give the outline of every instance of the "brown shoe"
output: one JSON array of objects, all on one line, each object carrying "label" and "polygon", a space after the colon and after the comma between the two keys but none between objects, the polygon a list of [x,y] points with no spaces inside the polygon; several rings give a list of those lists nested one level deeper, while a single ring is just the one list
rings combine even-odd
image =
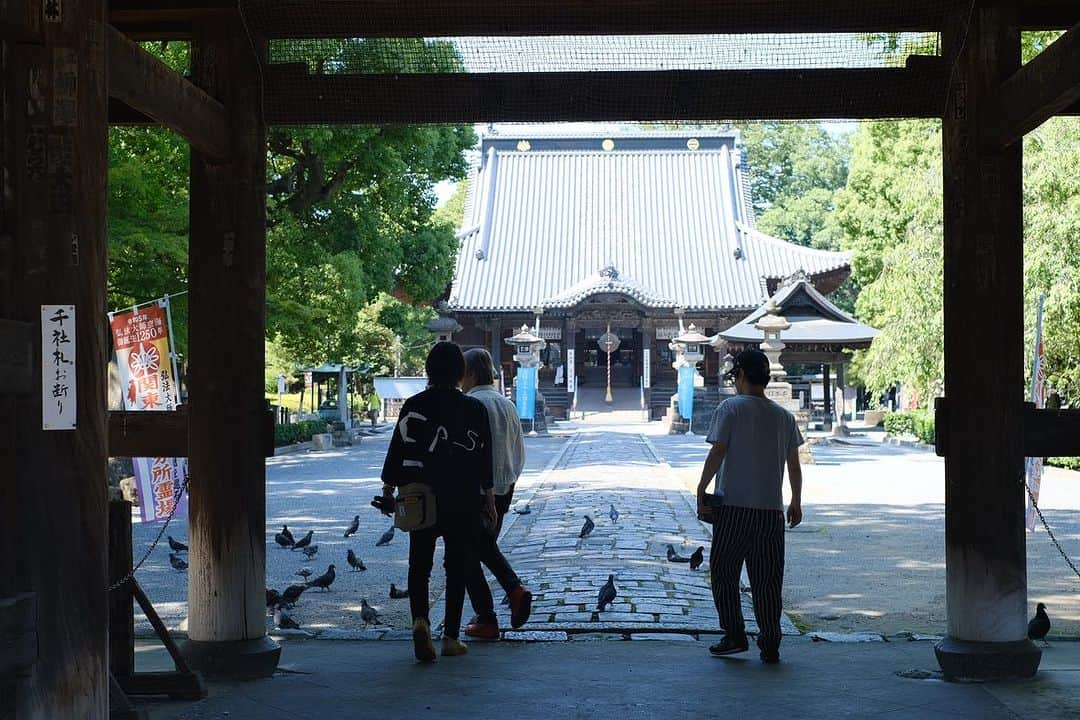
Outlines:
[{"label": "brown shoe", "polygon": [[458,639],[445,636],[442,639],[441,656],[458,656],[466,654],[468,650],[467,646]]},{"label": "brown shoe", "polygon": [[428,621],[422,618],[414,620],[413,631],[414,652],[418,661],[426,663],[434,662],[436,659],[436,654],[434,646],[432,642],[430,628]]}]

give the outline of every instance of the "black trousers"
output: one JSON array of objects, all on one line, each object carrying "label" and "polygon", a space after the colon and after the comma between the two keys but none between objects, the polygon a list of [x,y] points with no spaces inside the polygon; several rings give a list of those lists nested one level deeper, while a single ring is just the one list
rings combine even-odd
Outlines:
[{"label": "black trousers", "polygon": [[470,564],[466,582],[471,603],[478,618],[482,621],[490,621],[494,619],[493,605],[485,607],[486,598],[490,598],[490,590],[480,564],[486,566],[507,594],[522,584],[512,567],[499,548],[497,541],[502,528],[504,518],[512,503],[514,489],[512,485],[506,495],[495,495],[497,519],[493,532],[485,531],[480,534],[474,548],[479,563]]},{"label": "black trousers", "polygon": [[784,567],[784,515],[782,511],[722,505],[717,508],[710,557],[711,585],[721,627],[733,638],[745,636],[745,626],[740,597],[740,579],[742,566],[745,561],[751,587],[754,613],[759,628],[758,645],[762,651],[770,652],[778,650],[781,640],[782,591]]},{"label": "black trousers", "polygon": [[[408,582],[411,614],[414,620],[422,618],[430,622],[429,586],[434,557],[436,540],[441,536],[444,542],[444,566],[446,574],[446,604],[443,635],[455,638],[459,637],[466,585],[466,579],[470,574],[482,572],[474,550],[477,539],[482,532],[479,514],[467,513],[466,519],[454,524],[438,524],[432,528],[410,532]],[[485,585],[486,599],[483,592],[473,598],[474,607],[479,603],[486,606],[489,613],[493,608],[493,600],[489,590]]]}]

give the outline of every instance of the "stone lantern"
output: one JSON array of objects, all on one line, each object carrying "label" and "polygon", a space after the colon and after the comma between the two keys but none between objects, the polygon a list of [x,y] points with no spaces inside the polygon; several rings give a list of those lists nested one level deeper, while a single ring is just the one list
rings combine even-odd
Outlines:
[{"label": "stone lantern", "polygon": [[452,341],[453,334],[462,330],[462,326],[451,316],[441,315],[429,321],[424,325],[433,336],[435,343]]},{"label": "stone lantern", "polygon": [[766,396],[793,412],[799,410],[798,402],[792,399],[792,387],[786,380],[786,371],[780,362],[780,355],[786,345],[780,338],[781,332],[790,328],[791,324],[779,312],[779,308],[771,298],[766,305],[766,313],[755,323],[755,327],[763,333],[764,339],[759,346],[769,360],[771,380],[765,391]]},{"label": "stone lantern", "polygon": [[[681,316],[678,312],[680,323],[680,334],[669,343],[669,347],[675,354],[675,359],[672,364],[677,373],[677,391],[669,408],[670,432],[681,433],[691,429],[693,415],[694,395],[695,388],[704,387],[704,379],[697,370],[697,365],[704,357],[704,345],[709,342],[709,338],[703,335],[693,323],[683,330]],[[677,416],[672,410],[677,399],[678,411]]]},{"label": "stone lantern", "polygon": [[[546,341],[530,330],[527,324],[522,326],[518,333],[504,341],[515,349],[514,360],[519,366],[517,376],[516,403],[520,420],[533,420],[532,434],[537,433],[538,372],[541,367],[540,352],[546,345]],[[541,421],[545,431],[547,425]]]}]

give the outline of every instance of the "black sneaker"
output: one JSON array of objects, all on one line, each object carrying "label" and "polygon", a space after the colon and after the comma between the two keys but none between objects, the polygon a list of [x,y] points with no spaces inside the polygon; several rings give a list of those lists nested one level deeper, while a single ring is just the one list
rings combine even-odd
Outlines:
[{"label": "black sneaker", "polygon": [[719,657],[744,652],[749,649],[747,638],[745,636],[735,639],[725,635],[719,643],[710,646],[709,651],[712,655]]},{"label": "black sneaker", "polygon": [[780,662],[780,656],[778,651],[761,651],[759,656],[762,663],[769,664],[776,664]]}]

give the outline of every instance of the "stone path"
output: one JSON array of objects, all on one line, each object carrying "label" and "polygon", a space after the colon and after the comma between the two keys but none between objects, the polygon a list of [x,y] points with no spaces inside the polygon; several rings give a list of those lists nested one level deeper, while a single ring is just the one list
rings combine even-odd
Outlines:
[{"label": "stone path", "polygon": [[[638,434],[583,430],[574,437],[560,459],[537,483],[531,495],[518,501],[529,503],[531,514],[517,517],[503,535],[501,545],[519,575],[534,592],[533,615],[525,630],[719,630],[710,589],[707,560],[710,542],[708,529],[696,519],[691,497],[645,436]],[[668,563],[665,550],[670,542],[681,555],[688,556],[699,546],[705,546],[706,564],[692,572],[688,564]],[[617,601],[604,613],[596,613],[597,594],[611,573],[618,589]],[[578,538],[586,513],[597,525],[588,538]],[[743,593],[744,611],[750,631],[756,631],[748,594]],[[616,524],[608,517],[611,504],[621,513]],[[798,633],[788,622],[785,630]],[[496,599],[503,594],[493,586]]]}]

